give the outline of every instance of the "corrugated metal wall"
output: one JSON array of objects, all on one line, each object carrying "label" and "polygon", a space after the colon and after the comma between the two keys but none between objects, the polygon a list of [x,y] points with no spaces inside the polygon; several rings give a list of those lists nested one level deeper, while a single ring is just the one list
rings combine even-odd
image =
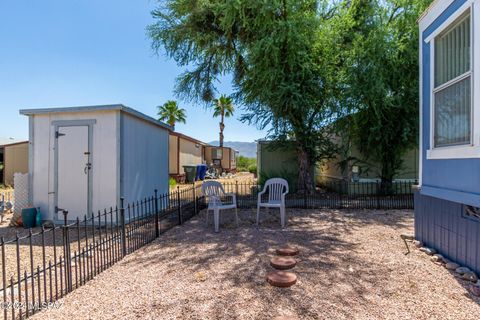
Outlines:
[{"label": "corrugated metal wall", "polygon": [[415,194],[415,237],[423,242],[428,246],[434,248],[450,259],[468,267],[480,273],[480,222],[463,216],[464,205],[432,197],[421,195],[418,191]]},{"label": "corrugated metal wall", "polygon": [[169,135],[169,173],[172,174],[179,174],[178,169],[178,137],[173,135]]},{"label": "corrugated metal wall", "polygon": [[159,194],[163,194],[168,192],[168,179],[169,175],[168,170],[169,154],[168,150],[169,144],[169,132],[165,129],[135,117],[122,113],[121,118],[121,179],[120,183],[121,187],[121,194],[127,202],[136,201],[145,197],[151,197],[154,193],[154,189],[158,190]]}]

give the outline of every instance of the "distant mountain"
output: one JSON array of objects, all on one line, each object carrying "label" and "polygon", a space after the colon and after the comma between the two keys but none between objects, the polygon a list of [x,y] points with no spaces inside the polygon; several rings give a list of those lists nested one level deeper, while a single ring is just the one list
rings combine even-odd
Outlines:
[{"label": "distant mountain", "polygon": [[[257,143],[255,142],[246,142],[230,141],[226,141],[225,143],[224,141],[224,146],[233,148],[234,149],[239,151],[239,155],[240,155],[251,158],[256,158],[257,147]],[[219,145],[219,141],[213,141],[208,143],[211,145],[217,146]]]}]

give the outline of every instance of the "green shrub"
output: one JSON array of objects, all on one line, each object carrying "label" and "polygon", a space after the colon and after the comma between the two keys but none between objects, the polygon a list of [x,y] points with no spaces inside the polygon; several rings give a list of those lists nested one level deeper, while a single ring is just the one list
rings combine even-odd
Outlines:
[{"label": "green shrub", "polygon": [[176,186],[177,183],[175,179],[173,178],[169,178],[169,186],[172,187]]},{"label": "green shrub", "polygon": [[256,165],[256,158],[250,158],[243,156],[239,156],[237,159],[237,171],[241,172],[245,172],[249,171],[249,167],[252,165]]},{"label": "green shrub", "polygon": [[248,172],[255,174],[257,174],[257,165],[255,164],[251,164],[250,166],[249,164],[247,171],[248,169]]}]

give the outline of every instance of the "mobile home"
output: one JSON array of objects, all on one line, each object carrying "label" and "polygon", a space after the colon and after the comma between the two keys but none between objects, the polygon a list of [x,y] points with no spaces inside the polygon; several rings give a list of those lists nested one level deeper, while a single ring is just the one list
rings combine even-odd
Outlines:
[{"label": "mobile home", "polygon": [[1,173],[1,178],[0,182],[7,186],[14,186],[14,173],[28,173],[28,141],[23,141],[21,142],[10,143],[0,146],[0,162],[3,163],[3,169]]},{"label": "mobile home", "polygon": [[212,165],[215,167],[220,168],[224,171],[228,173],[236,173],[236,164],[238,153],[239,152],[229,147],[219,147],[207,145],[205,149],[205,160],[207,163],[207,165]]},{"label": "mobile home", "polygon": [[124,105],[105,105],[97,106],[20,110],[20,113],[29,117],[29,202],[40,209],[45,220],[61,220],[63,210],[67,210],[69,220],[91,215],[94,212],[120,204],[120,197],[124,198],[126,203],[136,201],[148,196],[152,196],[155,189],[160,193],[168,193],[168,146],[171,127]]},{"label": "mobile home", "polygon": [[420,174],[419,189],[415,196],[415,237],[429,246],[434,248],[447,257],[480,273],[480,63],[478,59],[480,50],[480,0],[439,0],[434,2],[419,20],[420,38]]},{"label": "mobile home", "polygon": [[180,133],[172,131],[169,137],[169,176],[178,180],[184,178],[184,171],[183,166],[188,165],[194,165],[203,164],[205,161],[205,153],[206,143]]}]

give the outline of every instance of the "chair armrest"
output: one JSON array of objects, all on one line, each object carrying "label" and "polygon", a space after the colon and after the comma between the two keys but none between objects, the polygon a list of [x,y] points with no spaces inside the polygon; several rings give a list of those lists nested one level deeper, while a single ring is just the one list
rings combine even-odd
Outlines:
[{"label": "chair armrest", "polygon": [[223,195],[228,196],[229,196],[233,198],[234,199],[236,199],[236,194],[234,193],[226,193]]},{"label": "chair armrest", "polygon": [[216,196],[210,195],[211,196],[206,196],[208,205],[212,204],[213,205],[217,205],[222,203],[220,198]]}]

